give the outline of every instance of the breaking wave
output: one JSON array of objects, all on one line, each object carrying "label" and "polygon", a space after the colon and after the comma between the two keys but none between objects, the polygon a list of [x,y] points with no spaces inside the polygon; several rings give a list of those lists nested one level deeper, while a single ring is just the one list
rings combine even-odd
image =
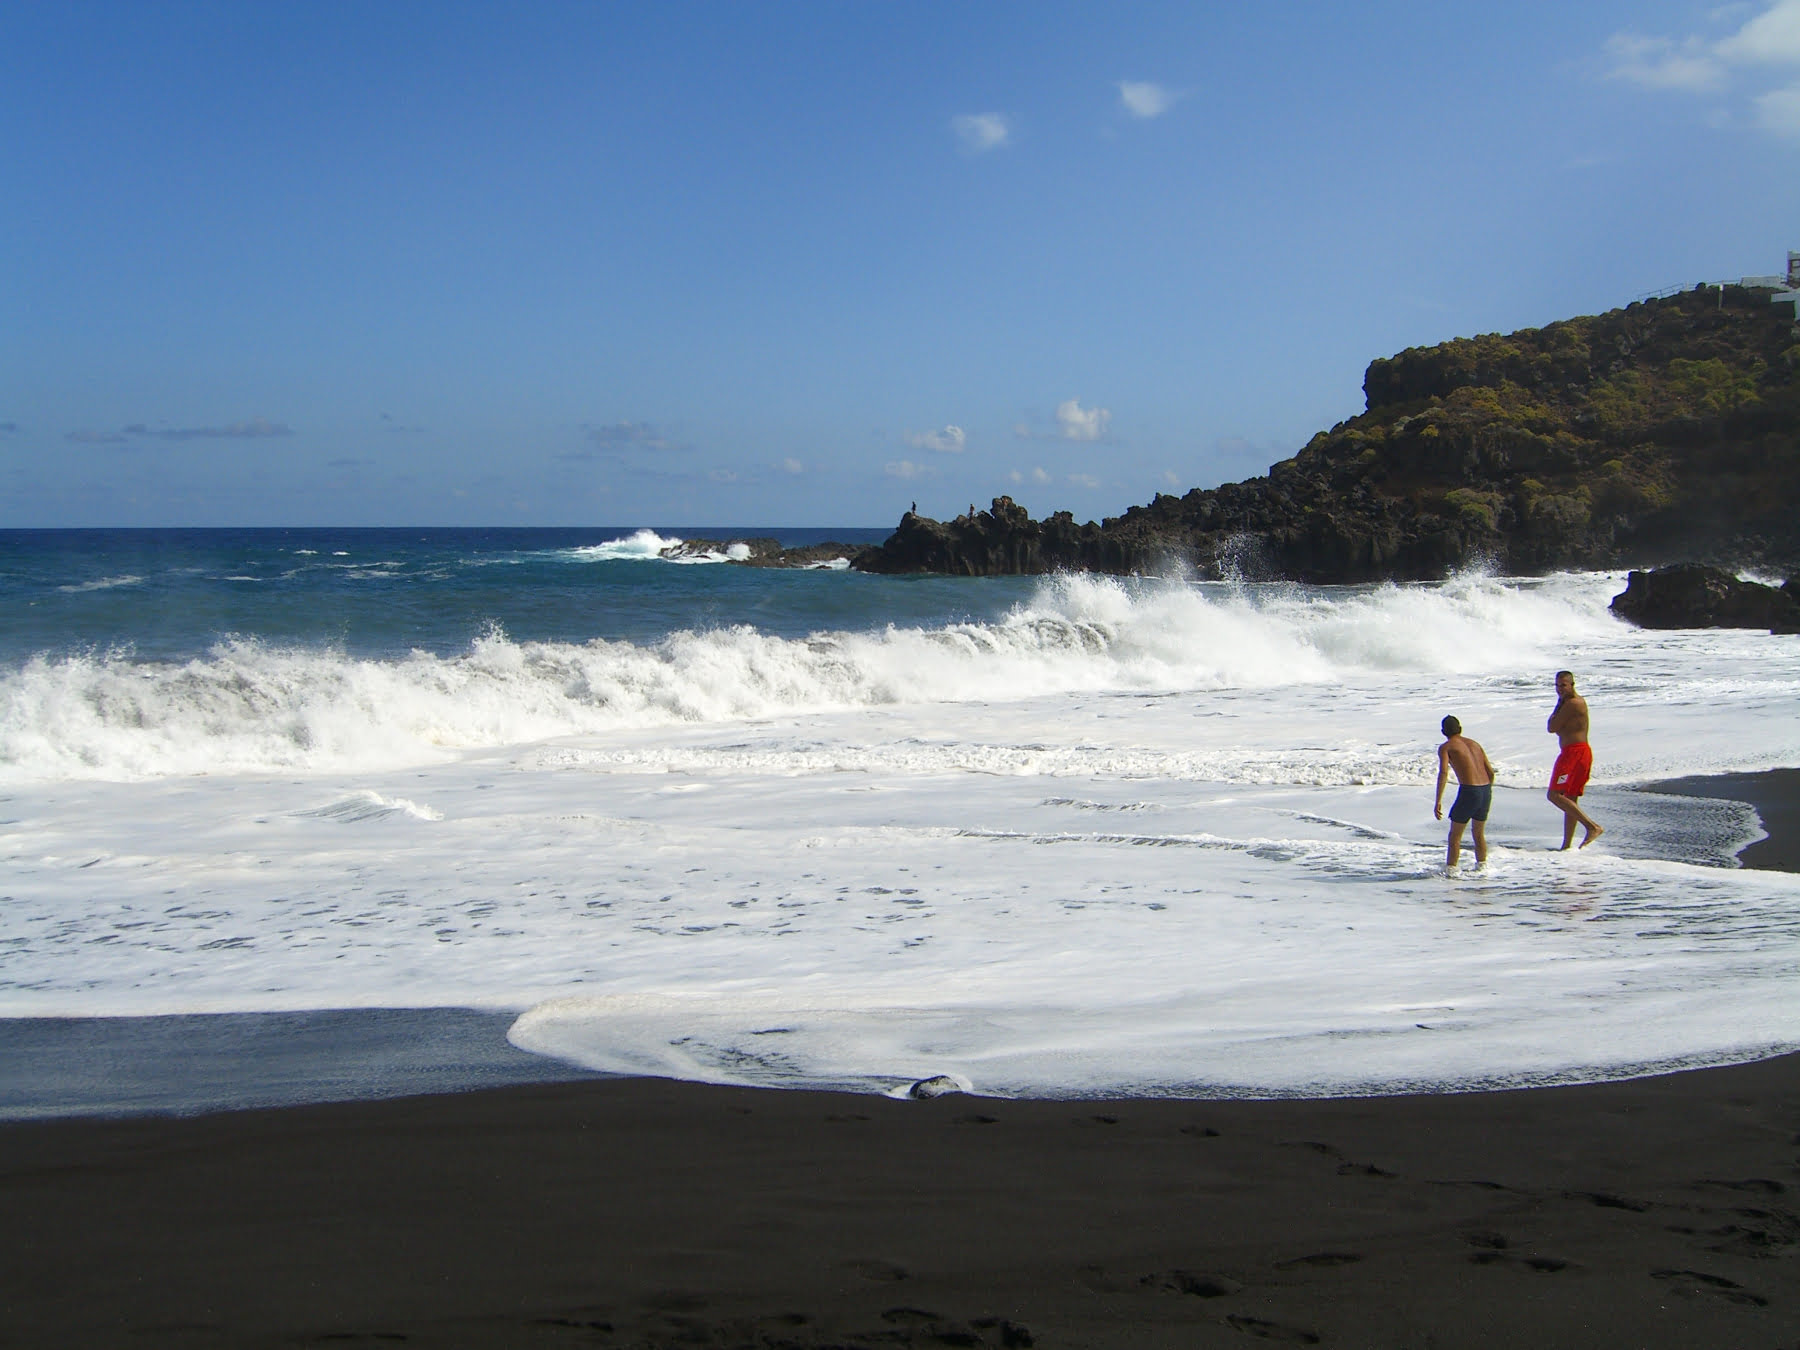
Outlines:
[{"label": "breaking wave", "polygon": [[[673,632],[658,641],[518,642],[494,628],[452,656],[418,652],[399,659],[361,658],[333,648],[276,645],[245,637],[218,642],[202,657],[181,663],[144,661],[128,651],[33,657],[0,675],[0,777],[136,779],[175,774],[370,769],[436,761],[465,750],[638,728],[896,704],[1002,701],[1078,691],[1200,692],[1320,685],[1368,672],[1465,673],[1512,667],[1618,628],[1605,608],[1616,579],[1587,575],[1523,583],[1471,575],[1433,586],[1349,588],[1239,587],[1065,576],[1046,580],[1001,620],[775,637],[743,625]],[[608,548],[667,543],[646,532]]]}]

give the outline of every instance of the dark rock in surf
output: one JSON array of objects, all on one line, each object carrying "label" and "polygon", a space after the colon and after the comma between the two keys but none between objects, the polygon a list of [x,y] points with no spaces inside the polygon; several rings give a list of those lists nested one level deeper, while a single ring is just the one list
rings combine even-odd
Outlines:
[{"label": "dark rock in surf", "polygon": [[936,1075],[913,1083],[907,1090],[907,1096],[916,1099],[931,1099],[947,1095],[958,1094],[965,1091],[963,1085],[950,1075]]},{"label": "dark rock in surf", "polygon": [[1069,569],[1130,575],[1168,565],[1171,544],[1154,531],[1109,530],[1091,522],[1078,526],[1069,512],[1058,512],[1038,522],[1008,496],[994,497],[990,509],[942,522],[907,512],[890,538],[852,561],[855,569],[879,573],[934,573],[965,576],[1034,575]]},{"label": "dark rock in surf", "polygon": [[704,538],[685,539],[659,550],[659,556],[669,561],[696,560],[712,561],[719,560],[747,563],[759,558],[772,557],[781,553],[782,549],[778,539],[759,537],[723,540]]},{"label": "dark rock in surf", "polygon": [[773,537],[723,539],[697,538],[684,540],[661,550],[659,556],[667,560],[721,561],[742,566],[770,568],[829,568],[840,563],[847,565],[869,549],[867,545],[850,545],[835,541],[785,548]]},{"label": "dark rock in surf", "polygon": [[1719,568],[1688,564],[1629,573],[1626,590],[1611,600],[1612,612],[1643,628],[1660,629],[1725,628],[1766,628],[1776,633],[1800,633],[1800,602],[1793,579],[1780,588],[1743,580]]},{"label": "dark rock in surf", "polygon": [[852,564],[858,556],[869,550],[869,545],[852,545],[831,541],[816,544],[784,548],[773,554],[758,554],[744,560],[742,565],[757,567],[801,569],[825,569]]}]

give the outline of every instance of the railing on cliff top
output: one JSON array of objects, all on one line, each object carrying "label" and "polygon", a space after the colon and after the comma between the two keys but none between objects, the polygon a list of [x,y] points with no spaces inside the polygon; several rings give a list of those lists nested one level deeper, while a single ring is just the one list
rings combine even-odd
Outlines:
[{"label": "railing on cliff top", "polygon": [[1722,304],[1724,287],[1731,286],[1753,289],[1765,289],[1777,292],[1770,297],[1772,303],[1794,303],[1796,319],[1800,324],[1800,289],[1791,288],[1790,277],[1772,274],[1761,276],[1747,276],[1734,280],[1698,283],[1691,287],[1684,283],[1646,292],[1634,297],[1633,304],[1668,298],[1692,289],[1715,288],[1720,290]]}]

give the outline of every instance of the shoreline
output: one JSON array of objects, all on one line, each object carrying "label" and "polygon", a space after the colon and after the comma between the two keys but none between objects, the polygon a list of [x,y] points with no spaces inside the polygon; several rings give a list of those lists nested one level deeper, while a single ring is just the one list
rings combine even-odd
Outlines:
[{"label": "shoreline", "polygon": [[1747,844],[1737,855],[1742,867],[1800,873],[1800,768],[1782,768],[1751,772],[1703,775],[1664,780],[1641,786],[1634,790],[1664,795],[1733,800],[1749,803],[1761,818],[1767,838]]}]

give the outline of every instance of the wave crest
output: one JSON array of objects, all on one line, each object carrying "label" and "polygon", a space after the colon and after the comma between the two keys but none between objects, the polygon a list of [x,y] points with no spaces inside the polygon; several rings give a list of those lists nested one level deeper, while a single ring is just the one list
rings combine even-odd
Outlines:
[{"label": "wave crest", "polygon": [[1508,666],[1546,644],[1566,644],[1614,625],[1604,608],[1608,581],[1540,588],[1469,576],[1438,587],[1382,587],[1351,591],[1203,586],[1067,576],[1049,579],[1002,620],[779,638],[742,626],[677,631],[659,641],[519,642],[491,629],[460,653],[381,660],[235,637],[182,664],[140,661],[128,652],[35,657],[0,677],[0,773],[12,778],[138,778],[170,774],[380,768],[438,760],[463,750],[678,723],[705,723],[900,703],[1000,701],[1079,691],[1197,692],[1328,683],[1358,671],[1463,672]]}]

